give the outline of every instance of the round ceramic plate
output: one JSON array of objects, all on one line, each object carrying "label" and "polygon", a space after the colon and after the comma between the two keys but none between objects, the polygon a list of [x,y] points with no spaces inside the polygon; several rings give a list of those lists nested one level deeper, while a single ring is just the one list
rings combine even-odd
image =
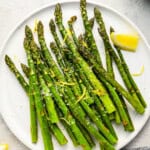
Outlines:
[{"label": "round ceramic plate", "polygon": [[[39,129],[39,139],[37,144],[32,144],[30,137],[29,114],[29,109],[28,98],[22,88],[19,84],[14,76],[9,70],[4,61],[5,54],[8,54],[13,60],[17,66],[20,70],[20,63],[26,63],[26,57],[25,52],[23,46],[24,33],[24,29],[26,24],[30,26],[33,30],[35,20],[37,19],[42,21],[44,25],[45,29],[45,35],[48,46],[49,42],[53,40],[50,34],[49,29],[49,22],[50,18],[54,18],[54,10],[55,4],[51,4],[42,8],[41,8],[34,12],[22,21],[12,32],[2,48],[1,58],[0,73],[0,107],[1,113],[6,123],[10,129],[16,136],[20,140],[28,147],[33,150],[43,150],[43,145],[41,135]],[[138,77],[134,77],[148,105],[144,115],[138,115],[130,106],[128,107],[135,127],[135,131],[131,133],[125,132],[122,126],[114,125],[119,138],[118,143],[116,146],[116,149],[120,149],[132,140],[140,131],[146,122],[149,116],[150,112],[150,89],[149,91],[150,82],[149,78],[150,74],[150,68],[149,70],[150,62],[150,54],[149,47],[144,37],[134,24],[132,23],[125,17],[114,10],[98,3],[93,3],[92,1],[87,3],[87,7],[89,18],[93,16],[93,9],[95,6],[99,7],[103,15],[106,26],[108,31],[110,26],[113,26],[117,32],[138,34],[140,38],[139,44],[136,53],[123,52],[126,60],[132,73],[138,72],[143,64],[145,69],[143,74]],[[79,18],[75,24],[75,29],[77,32],[79,34],[84,31],[79,8],[79,2],[72,1],[68,2],[64,1],[61,4],[63,10],[64,24],[67,25],[66,23],[72,15],[76,15]],[[93,31],[96,40],[101,54],[102,59],[105,65],[105,58],[103,45],[102,41],[97,32],[97,25],[95,24]],[[55,150],[69,150],[80,149],[73,146],[70,140],[67,145],[61,147],[53,137],[53,139]],[[119,76],[119,74],[116,70],[116,76],[118,80],[122,83]],[[67,138],[68,136],[63,127],[61,127]],[[98,145],[93,149],[98,150]]]}]

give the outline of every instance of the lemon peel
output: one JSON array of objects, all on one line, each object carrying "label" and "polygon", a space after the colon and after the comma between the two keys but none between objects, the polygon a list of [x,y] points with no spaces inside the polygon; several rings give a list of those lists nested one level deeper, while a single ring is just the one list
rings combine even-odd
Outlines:
[{"label": "lemon peel", "polygon": [[131,75],[136,76],[140,76],[144,73],[145,67],[144,69],[144,65],[143,65],[138,73],[134,73]]},{"label": "lemon peel", "polygon": [[82,95],[78,98],[75,104],[79,103],[84,97],[86,93],[86,88],[84,87]]}]

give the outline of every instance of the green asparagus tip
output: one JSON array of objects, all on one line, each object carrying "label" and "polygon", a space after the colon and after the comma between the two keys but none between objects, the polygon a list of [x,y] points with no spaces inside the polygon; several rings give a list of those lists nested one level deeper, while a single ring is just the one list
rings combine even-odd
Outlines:
[{"label": "green asparagus tip", "polygon": [[98,29],[97,29],[100,35],[104,35],[103,29],[102,31],[99,27]]},{"label": "green asparagus tip", "polygon": [[80,2],[80,6],[86,6],[86,0],[81,0]]},{"label": "green asparagus tip", "polygon": [[94,22],[95,18],[96,17],[93,17],[88,21],[93,22]]},{"label": "green asparagus tip", "polygon": [[81,33],[78,37],[79,42],[80,41],[84,40],[83,35]]},{"label": "green asparagus tip", "polygon": [[25,28],[25,36],[29,39],[33,39],[33,36],[32,31],[28,25],[26,25]]},{"label": "green asparagus tip", "polygon": [[95,17],[100,16],[101,16],[101,14],[100,10],[96,7],[95,6],[94,11]]},{"label": "green asparagus tip", "polygon": [[53,19],[51,19],[49,24],[50,30],[54,32],[55,30],[56,32],[56,27]]},{"label": "green asparagus tip", "polygon": [[110,33],[114,32],[114,29],[111,25],[110,29]]},{"label": "green asparagus tip", "polygon": [[53,49],[56,48],[56,44],[54,42],[50,42],[50,46],[52,50]]},{"label": "green asparagus tip", "polygon": [[30,70],[28,66],[22,63],[20,64],[23,71],[28,78],[29,76],[29,74]]},{"label": "green asparagus tip", "polygon": [[5,61],[8,66],[11,61],[10,57],[7,55],[5,55]]},{"label": "green asparagus tip", "polygon": [[72,16],[68,22],[68,23],[72,24],[77,20],[77,16]]},{"label": "green asparagus tip", "polygon": [[5,61],[8,66],[10,69],[10,70],[14,72],[15,65],[14,64],[10,57],[7,55],[5,55]]},{"label": "green asparagus tip", "polygon": [[37,30],[38,36],[40,36],[44,34],[43,25],[41,21],[39,21],[37,26]]},{"label": "green asparagus tip", "polygon": [[62,20],[62,14],[61,5],[58,3],[55,8],[55,10],[54,14],[56,18],[55,17],[56,23],[59,21],[61,22]]}]

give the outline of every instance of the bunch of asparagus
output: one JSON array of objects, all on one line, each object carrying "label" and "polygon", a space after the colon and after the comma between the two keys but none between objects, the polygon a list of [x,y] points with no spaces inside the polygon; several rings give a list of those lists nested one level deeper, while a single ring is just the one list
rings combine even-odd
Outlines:
[{"label": "bunch of asparagus", "polygon": [[[53,134],[60,145],[64,145],[68,142],[65,136],[59,127],[58,122],[62,123],[75,146],[81,146],[85,150],[91,150],[95,145],[94,138],[99,142],[101,149],[108,150],[115,150],[114,146],[118,140],[117,135],[112,125],[112,121],[122,125],[126,131],[133,131],[134,127],[125,102],[126,99],[139,114],[143,114],[146,106],[146,104],[136,84],[131,75],[127,65],[120,49],[111,45],[100,10],[98,8],[94,8],[95,17],[89,20],[86,8],[86,0],[80,0],[80,6],[81,14],[85,31],[78,38],[73,25],[78,18],[75,16],[71,17],[68,24],[71,35],[69,35],[67,30],[63,24],[61,5],[57,4],[55,8],[55,22],[51,19],[49,24],[49,28],[55,41],[50,43],[50,47],[56,58],[57,63],[53,58],[44,38],[44,27],[41,21],[38,22],[37,31],[39,46],[35,41],[31,29],[27,25],[25,29],[24,48],[26,53],[28,65],[20,64],[25,75],[28,79],[28,83],[25,79],[24,76],[20,73],[11,59],[7,54],[5,57],[6,64],[15,75],[29,98],[30,110],[30,121],[32,142],[36,143],[38,139],[37,132],[37,120],[39,123],[43,139],[45,150],[53,150],[53,145],[51,135]],[[106,58],[106,70],[103,66],[93,34],[92,30],[94,23],[95,18],[99,26],[98,31],[104,43]],[[116,81],[112,63],[113,61],[115,62],[126,86],[127,90],[120,84]],[[56,30],[56,24],[63,39],[63,41],[60,40]],[[110,32],[114,32],[114,30],[111,26]]]}]

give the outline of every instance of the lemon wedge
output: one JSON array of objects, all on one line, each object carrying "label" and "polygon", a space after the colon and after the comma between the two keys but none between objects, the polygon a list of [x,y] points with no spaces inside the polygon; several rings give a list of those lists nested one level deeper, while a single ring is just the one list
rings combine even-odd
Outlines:
[{"label": "lemon wedge", "polygon": [[8,150],[8,144],[0,144],[0,150]]},{"label": "lemon wedge", "polygon": [[137,35],[123,34],[118,34],[114,32],[113,31],[110,35],[111,39],[114,44],[115,45],[119,47],[124,50],[132,51],[132,52],[136,51],[137,45],[138,47],[139,37]]}]

